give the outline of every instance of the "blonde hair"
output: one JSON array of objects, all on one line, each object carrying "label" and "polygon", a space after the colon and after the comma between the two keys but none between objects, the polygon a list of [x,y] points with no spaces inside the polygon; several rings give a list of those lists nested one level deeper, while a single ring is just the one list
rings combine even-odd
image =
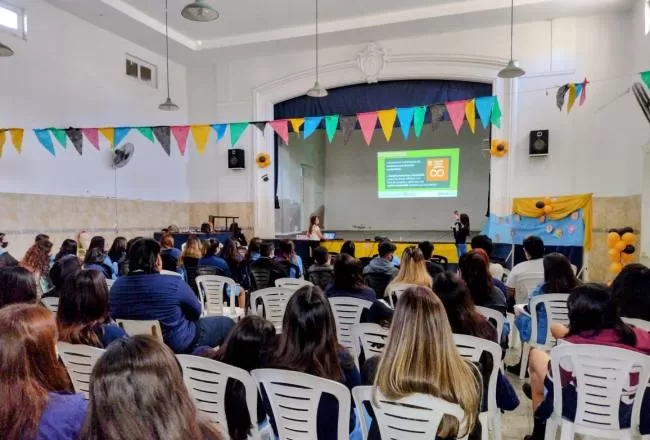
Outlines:
[{"label": "blonde hair", "polygon": [[389,334],[388,341],[378,367],[374,384],[388,399],[399,399],[415,393],[428,394],[459,405],[467,414],[460,427],[457,420],[449,415],[444,417],[439,428],[438,437],[465,437],[475,428],[480,410],[481,388],[480,380],[473,372],[473,367],[462,358],[457,350],[444,306],[438,297],[428,287],[411,287],[402,293],[398,301]]},{"label": "blonde hair", "polygon": [[424,257],[420,249],[414,246],[405,249],[402,256],[399,272],[389,285],[387,290],[395,284],[412,284],[430,288],[432,287],[433,281],[427,270]]},{"label": "blonde hair", "polygon": [[203,257],[203,253],[201,245],[201,242],[198,237],[194,236],[195,235],[190,235],[187,241],[183,251],[179,262],[179,266],[183,264],[183,259],[187,257],[188,258],[195,258],[199,259]]}]

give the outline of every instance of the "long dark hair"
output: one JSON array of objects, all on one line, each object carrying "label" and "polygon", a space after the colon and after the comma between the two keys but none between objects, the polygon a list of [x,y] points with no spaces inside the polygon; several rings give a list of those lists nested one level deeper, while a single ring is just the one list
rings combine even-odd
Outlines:
[{"label": "long dark hair", "polygon": [[341,248],[340,253],[341,254],[347,254],[354,258],[357,256],[355,255],[356,251],[355,243],[349,240],[344,242]]},{"label": "long dark hair", "polygon": [[635,346],[637,341],[634,331],[621,320],[616,302],[606,285],[594,283],[588,283],[577,287],[572,291],[567,302],[569,318],[569,335],[579,335],[585,337],[594,337],[604,330],[611,329],[615,330],[624,344],[630,346]]},{"label": "long dark hair", "polygon": [[249,266],[252,262],[252,254],[255,253],[260,254],[260,248],[262,243],[261,239],[257,237],[253,237],[249,242],[247,252],[244,259],[244,263]]},{"label": "long dark hair", "polygon": [[144,439],[197,440],[221,440],[222,436],[211,424],[201,418],[183,382],[182,370],[173,352],[166,346],[150,336],[142,335],[116,341],[109,346],[93,368],[90,383],[90,398],[86,417],[82,431],[79,436],[79,440],[120,440],[136,436]]},{"label": "long dark hair", "polygon": [[461,213],[459,217],[459,221],[461,224],[466,230],[469,235],[470,232],[470,221],[469,216],[465,213]]},{"label": "long dark hair", "polygon": [[233,263],[239,263],[239,253],[235,241],[228,237],[225,241],[222,249],[219,256],[228,262]]},{"label": "long dark hair", "polygon": [[36,303],[38,296],[38,292],[36,282],[34,276],[29,270],[18,266],[13,267],[7,267],[0,270],[0,308],[4,307],[11,304],[20,303]]},{"label": "long dark hair", "polygon": [[100,265],[104,264],[105,254],[98,248],[93,248],[86,252],[84,260],[84,265],[96,264]]},{"label": "long dark hair", "polygon": [[48,400],[48,392],[72,392],[72,387],[64,368],[58,361],[55,346],[57,338],[57,328],[53,314],[40,305],[15,304],[0,309],[0,369],[2,376],[0,383],[0,425],[2,429],[2,438],[6,440],[31,440],[36,438],[39,423]]},{"label": "long dark hair", "polygon": [[328,301],[320,288],[315,286],[304,286],[296,291],[291,297],[288,302],[283,320],[282,333],[279,337],[278,346],[271,361],[271,365],[276,368],[298,371],[337,381],[341,381],[344,377],[338,352],[339,348],[334,317]]},{"label": "long dark hair", "polygon": [[93,270],[82,270],[76,274],[69,276],[65,282],[59,298],[59,304],[57,314],[57,321],[60,340],[65,342],[88,345],[103,348],[96,330],[108,319],[108,288],[104,277],[100,272]]},{"label": "long dark hair", "polygon": [[87,250],[89,251],[93,249],[99,249],[103,254],[105,251],[105,238],[102,236],[96,236],[92,237]]},{"label": "long dark hair", "polygon": [[137,274],[141,272],[146,274],[157,273],[156,264],[159,257],[161,248],[159,243],[152,239],[139,239],[134,242],[131,245],[129,253],[129,274],[133,273]]},{"label": "long dark hair", "polygon": [[127,241],[125,237],[116,237],[108,253],[109,258],[114,262],[119,262],[125,255],[127,248]]},{"label": "long dark hair", "polygon": [[345,253],[339,254],[339,256],[334,266],[334,273],[333,286],[337,289],[345,291],[349,291],[363,288],[365,285],[363,281],[363,269],[361,263],[353,257]]},{"label": "long dark hair", "polygon": [[55,262],[49,272],[50,279],[54,287],[53,296],[59,296],[63,288],[66,278],[82,269],[81,264],[76,255],[66,255],[66,256]]},{"label": "long dark hair", "polygon": [[463,279],[467,285],[473,300],[476,305],[481,305],[488,302],[493,290],[493,281],[489,271],[488,263],[484,257],[478,252],[473,250],[460,257],[458,265]]},{"label": "long dark hair", "polygon": [[611,285],[612,294],[618,306],[620,315],[624,317],[640,319],[650,321],[650,280],[650,269],[642,264],[628,264],[623,269],[613,281]]},{"label": "long dark hair", "polygon": [[543,258],[544,276],[544,289],[545,293],[569,293],[581,282],[577,279],[570,262],[565,256],[559,253],[550,253]]},{"label": "long dark hair", "polygon": [[65,239],[62,243],[60,248],[54,259],[56,261],[60,260],[63,257],[67,255],[76,255],[78,247],[76,240],[70,239]]}]

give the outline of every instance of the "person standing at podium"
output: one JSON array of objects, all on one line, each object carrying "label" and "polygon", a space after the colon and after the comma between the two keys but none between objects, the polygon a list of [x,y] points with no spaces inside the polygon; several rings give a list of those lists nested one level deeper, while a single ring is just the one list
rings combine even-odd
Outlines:
[{"label": "person standing at podium", "polygon": [[453,225],[452,224],[452,229],[457,250],[458,258],[467,252],[467,247],[466,243],[467,239],[470,234],[470,221],[468,215],[465,213],[458,214],[458,211],[454,211],[454,217],[455,221]]}]

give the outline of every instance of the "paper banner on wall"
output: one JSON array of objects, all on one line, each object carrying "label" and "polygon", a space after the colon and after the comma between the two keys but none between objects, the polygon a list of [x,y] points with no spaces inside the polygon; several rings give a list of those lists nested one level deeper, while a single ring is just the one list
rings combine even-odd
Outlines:
[{"label": "paper banner on wall", "polygon": [[304,123],[304,132],[303,134],[305,140],[310,137],[320,125],[321,121],[324,119],[321,115],[316,117],[306,117]]},{"label": "paper banner on wall", "polygon": [[580,96],[580,98],[579,105],[582,106],[586,100],[587,86],[589,83],[589,81],[585,78],[582,84],[582,92]]},{"label": "paper banner on wall", "polygon": [[382,110],[377,112],[377,116],[384,135],[387,141],[390,141],[394,128],[395,122],[397,117],[397,113],[396,109],[391,109],[387,110]]},{"label": "paper banner on wall", "polygon": [[468,122],[468,124],[472,133],[475,134],[476,111],[475,106],[475,100],[473,99],[469,101],[468,101],[465,108],[465,116]]},{"label": "paper banner on wall", "polygon": [[70,140],[72,142],[73,146],[80,156],[83,154],[83,137],[81,129],[71,127],[65,130],[67,136]]},{"label": "paper banner on wall", "polygon": [[365,142],[369,146],[372,140],[376,126],[378,117],[377,112],[366,112],[364,113],[358,113],[357,116]]},{"label": "paper banner on wall", "polygon": [[325,128],[329,143],[331,144],[336,133],[338,127],[339,121],[339,115],[329,115],[325,117]]},{"label": "paper banner on wall", "polygon": [[152,142],[154,142],[154,137],[153,132],[151,127],[137,127],[138,131],[146,138]]},{"label": "paper banner on wall", "polygon": [[101,134],[107,139],[111,147],[111,149],[114,145],[114,131],[115,131],[113,127],[103,127],[105,128],[100,128],[98,129]]},{"label": "paper banner on wall", "polygon": [[413,107],[409,107],[405,108],[396,108],[397,115],[403,135],[404,139],[408,139],[410,132],[410,128],[412,124],[414,116],[415,108]]},{"label": "paper banner on wall", "polygon": [[170,126],[157,126],[152,128],[155,137],[161,145],[164,150],[168,156],[171,156],[171,143]]},{"label": "paper banner on wall", "polygon": [[444,104],[438,104],[429,107],[431,115],[431,126],[434,133],[438,129],[439,125],[442,121],[444,116],[445,108]]},{"label": "paper banner on wall", "polygon": [[568,93],[569,97],[567,107],[567,113],[571,113],[570,112],[572,108],[575,103],[577,95],[576,92],[576,85],[572,83],[568,85]]},{"label": "paper banner on wall", "polygon": [[196,149],[199,154],[204,154],[209,136],[210,130],[210,125],[191,125],[191,131],[194,142]]},{"label": "paper banner on wall", "polygon": [[449,113],[451,122],[454,129],[458,136],[462,127],[465,116],[465,108],[467,103],[466,99],[461,101],[454,101],[446,103],[447,112]]},{"label": "paper banner on wall", "polygon": [[50,131],[60,145],[65,149],[67,149],[67,138],[65,130],[61,129],[54,128],[50,128]]},{"label": "paper banner on wall", "polygon": [[501,128],[501,120],[502,114],[499,102],[497,98],[495,96],[491,117],[491,123],[498,128]]},{"label": "paper banner on wall", "polygon": [[187,144],[187,139],[189,134],[190,128],[189,126],[171,126],[170,128],[171,132],[177,143],[181,156],[185,155]]},{"label": "paper banner on wall", "polygon": [[115,146],[119,146],[119,145],[126,137],[130,131],[132,129],[129,127],[116,127],[114,130],[114,134],[113,145]]},{"label": "paper banner on wall", "polygon": [[278,135],[285,145],[288,145],[289,141],[288,124],[288,120],[275,120],[273,121],[269,121],[268,125],[269,124],[277,135]]},{"label": "paper banner on wall", "polygon": [[95,149],[99,151],[100,150],[99,141],[99,136],[98,129],[96,128],[85,128],[81,130],[84,135],[85,135],[89,142],[93,145]]},{"label": "paper banner on wall", "polygon": [[24,129],[17,128],[13,128],[9,130],[12,142],[15,149],[19,154],[20,152],[21,154],[24,135]]},{"label": "paper banner on wall", "polygon": [[249,124],[248,122],[239,122],[237,123],[231,123],[230,128],[231,146],[234,148],[236,144],[239,140]]},{"label": "paper banner on wall", "polygon": [[650,71],[645,71],[640,73],[641,78],[644,83],[645,83],[646,87],[650,88]]},{"label": "paper banner on wall", "polygon": [[264,135],[267,122],[263,121],[264,122],[251,122],[250,124],[254,125],[262,134],[263,135]]},{"label": "paper banner on wall", "polygon": [[56,155],[52,139],[49,130],[45,129],[33,129],[34,132],[39,142],[48,152],[54,156]]},{"label": "paper banner on wall", "polygon": [[6,142],[6,131],[4,130],[0,130],[0,159],[1,159],[3,154],[5,142]]},{"label": "paper banner on wall", "polygon": [[480,119],[482,125],[484,129],[487,129],[490,123],[491,114],[496,97],[492,96],[487,96],[475,99],[475,107]]},{"label": "paper banner on wall", "polygon": [[301,128],[304,123],[304,118],[290,118],[289,120],[291,124],[292,130],[295,133],[299,133]]},{"label": "paper banner on wall", "polygon": [[227,128],[227,124],[213,124],[211,127],[214,129],[217,135],[217,142],[221,140],[225,135],[225,133]]},{"label": "paper banner on wall", "polygon": [[348,145],[349,141],[350,141],[354,131],[356,124],[357,120],[356,116],[342,116],[340,119],[340,125],[343,136],[343,141],[344,145]]}]

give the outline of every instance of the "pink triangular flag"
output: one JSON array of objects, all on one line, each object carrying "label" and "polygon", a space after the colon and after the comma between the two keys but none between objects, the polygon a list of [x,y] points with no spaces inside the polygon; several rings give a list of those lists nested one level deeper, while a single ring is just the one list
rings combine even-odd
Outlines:
[{"label": "pink triangular flag", "polygon": [[275,120],[268,123],[273,129],[278,136],[283,140],[285,144],[289,143],[288,120]]},{"label": "pink triangular flag", "polygon": [[170,128],[173,135],[177,142],[179,150],[182,156],[184,156],[186,150],[187,142],[188,135],[190,130],[190,126],[171,126]]},{"label": "pink triangular flag", "polygon": [[467,99],[462,101],[458,101],[448,102],[445,104],[451,120],[453,126],[455,130],[457,135],[459,135],[461,127],[462,127],[465,115],[465,111],[467,103]]},{"label": "pink triangular flag", "polygon": [[377,112],[368,112],[364,113],[358,113],[357,116],[364,138],[368,146],[369,146],[372,140],[376,126],[378,118]]},{"label": "pink triangular flag", "polygon": [[586,96],[587,86],[589,83],[589,82],[586,77],[582,84],[582,92],[580,96],[579,104],[581,107],[584,103],[586,99]]},{"label": "pink triangular flag", "polygon": [[83,127],[82,132],[86,137],[90,143],[94,146],[96,150],[100,151],[99,140],[99,136],[98,129],[96,128],[84,128]]}]

